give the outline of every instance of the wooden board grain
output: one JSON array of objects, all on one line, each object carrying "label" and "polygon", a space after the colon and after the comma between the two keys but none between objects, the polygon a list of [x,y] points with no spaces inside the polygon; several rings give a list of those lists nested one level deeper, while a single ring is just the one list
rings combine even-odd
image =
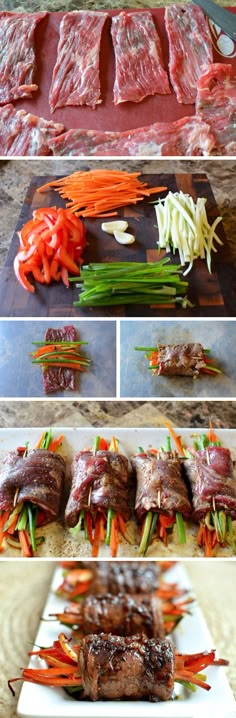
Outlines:
[{"label": "wooden board grain", "polygon": [[[208,273],[204,260],[195,260],[194,267],[188,276],[189,286],[188,296],[194,306],[186,309],[173,305],[151,308],[144,305],[135,305],[111,307],[85,308],[81,309],[72,305],[78,298],[78,288],[73,284],[68,290],[60,283],[47,286],[37,284],[35,295],[28,293],[18,283],[13,272],[13,262],[18,246],[18,237],[14,233],[4,269],[0,278],[0,317],[49,316],[59,317],[76,316],[92,317],[101,316],[198,316],[202,317],[213,316],[236,316],[236,271],[222,223],[216,229],[224,244],[212,258],[212,274]],[[104,261],[157,261],[158,257],[156,244],[158,237],[154,207],[147,199],[135,206],[120,209],[119,216],[127,219],[130,231],[135,234],[136,240],[134,244],[129,246],[121,246],[109,235],[101,231],[101,219],[89,219],[85,221],[87,232],[87,246],[84,255],[84,263]],[[161,185],[174,192],[179,190],[190,193],[194,199],[201,196],[207,198],[207,212],[210,224],[221,212],[217,206],[211,186],[206,174],[147,174],[140,177],[152,186]],[[65,206],[64,201],[52,190],[43,194],[37,193],[37,187],[54,178],[46,176],[33,177],[26,196],[17,225],[16,232],[32,215],[32,211],[38,206]],[[178,258],[168,254],[172,262],[178,265]]]},{"label": "wooden board grain", "polygon": [[[51,115],[48,100],[54,64],[56,62],[60,23],[64,13],[60,12],[51,13],[37,26],[35,34],[35,50],[37,67],[35,81],[39,88],[37,92],[33,93],[32,99],[24,98],[13,103],[17,109],[23,109],[43,117],[48,120],[52,119],[57,122],[62,122],[66,130],[79,128],[94,129],[104,131],[123,131],[140,127],[160,121],[171,121],[195,114],[195,105],[185,105],[178,103],[174,91],[169,95],[156,95],[147,97],[139,104],[128,102],[115,106],[113,100],[113,89],[115,74],[115,61],[110,30],[112,16],[119,14],[121,9],[112,10],[108,9],[108,16],[103,30],[100,57],[100,72],[102,103],[97,106],[95,110],[85,106],[79,107],[72,106],[58,109]],[[167,70],[169,57],[168,42],[164,19],[165,8],[144,8],[152,13],[161,40],[164,62]],[[214,62],[232,63],[236,72],[236,58],[234,51],[229,57],[223,56],[217,52],[216,39],[212,33]],[[144,10],[141,8],[134,11],[138,12]],[[230,9],[236,13],[236,7]]]}]

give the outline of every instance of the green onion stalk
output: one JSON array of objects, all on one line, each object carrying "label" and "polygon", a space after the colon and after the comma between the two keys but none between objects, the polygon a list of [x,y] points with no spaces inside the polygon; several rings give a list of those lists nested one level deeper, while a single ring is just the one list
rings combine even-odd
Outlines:
[{"label": "green onion stalk", "polygon": [[[161,508],[155,511],[149,510],[146,514],[143,527],[142,536],[139,548],[139,555],[145,555],[151,543],[155,532],[159,535],[159,538],[163,538],[164,542],[167,542],[167,531],[172,528],[174,523],[176,523],[179,543],[186,543],[185,527],[182,513],[176,512],[174,517],[166,518],[167,525],[163,527],[161,524],[162,520]],[[170,437],[167,435],[165,447],[161,447],[161,451],[171,452],[171,444]],[[138,447],[138,452],[141,454],[145,453],[142,447]]]},{"label": "green onion stalk", "polygon": [[[34,555],[37,551],[38,546],[46,540],[42,536],[36,537],[36,532],[39,516],[39,510],[37,506],[30,501],[27,501],[16,504],[7,519],[3,527],[3,532],[7,534],[7,543],[14,548],[22,548],[19,538],[19,532],[24,532],[26,547],[25,545],[26,552],[28,546],[28,552],[24,555]],[[48,449],[49,446],[52,440],[52,432],[51,429],[43,433],[39,449]],[[29,442],[26,442],[24,451],[21,451],[21,455],[26,458],[29,446]],[[17,503],[17,498],[18,492],[16,491],[15,497]],[[14,531],[10,529],[14,525]]]}]

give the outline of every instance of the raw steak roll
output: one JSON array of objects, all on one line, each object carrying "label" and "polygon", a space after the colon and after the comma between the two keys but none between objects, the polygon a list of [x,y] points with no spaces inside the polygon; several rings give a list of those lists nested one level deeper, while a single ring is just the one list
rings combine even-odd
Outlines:
[{"label": "raw steak roll", "polygon": [[165,636],[162,606],[161,600],[154,596],[131,596],[127,594],[119,593],[115,596],[109,593],[102,595],[90,595],[83,599],[78,603],[70,604],[65,610],[65,614],[64,619],[66,624],[66,614],[70,619],[70,623],[73,619],[73,627],[77,626],[86,635],[94,633],[98,634],[103,633],[110,633],[120,636],[129,636],[141,633],[150,638],[164,638]]},{"label": "raw steak roll", "polygon": [[91,451],[80,451],[75,456],[72,465],[72,485],[65,516],[67,525],[71,527],[76,526],[78,519],[81,510],[87,510],[91,513],[96,513],[99,509],[107,511],[109,509],[119,513],[125,519],[129,518],[130,512],[128,501],[128,461],[125,456],[116,452],[104,450],[98,450],[95,454]]},{"label": "raw steak roll", "polygon": [[47,16],[48,12],[28,13],[13,13],[4,11],[0,13],[0,45],[1,49],[0,58],[0,104],[5,104],[13,100],[26,97],[32,97],[32,92],[37,90],[38,86],[33,83],[35,68],[34,37],[35,30],[38,23]]},{"label": "raw steak roll", "polygon": [[184,466],[191,488],[194,520],[198,522],[209,512],[221,510],[228,514],[234,519],[236,519],[236,480],[232,458],[229,450],[220,446],[208,446],[205,450],[197,451],[192,459],[188,459],[184,460]]},{"label": "raw steak roll", "polygon": [[[57,392],[59,390],[68,390],[75,391],[76,387],[76,370],[62,367],[45,366],[42,371],[43,379],[43,387],[46,394]],[[45,341],[58,342],[63,342],[68,341],[75,342],[77,338],[77,333],[75,328],[72,324],[59,329],[48,328],[45,334]]]},{"label": "raw steak roll", "polygon": [[176,512],[180,512],[186,518],[190,516],[191,512],[191,507],[186,486],[182,477],[181,468],[181,463],[176,452],[168,451],[159,451],[157,455],[151,452],[137,454],[131,458],[132,466],[136,473],[137,481],[137,488],[135,504],[135,510],[139,519],[147,512],[151,511],[163,513],[174,516]]},{"label": "raw steak roll", "polygon": [[7,511],[12,511],[14,507],[26,502],[30,502],[41,510],[40,525],[45,524],[56,519],[59,514],[62,491],[65,474],[65,464],[64,460],[60,455],[45,449],[33,449],[28,452],[26,456],[21,455],[16,452],[9,452],[3,460],[0,472],[0,510]]},{"label": "raw steak roll", "polygon": [[158,345],[158,368],[157,375],[184,375],[194,377],[198,376],[202,368],[206,366],[204,356],[204,351],[202,345],[199,343],[185,343],[187,344],[173,345]]},{"label": "raw steak roll", "polygon": [[112,18],[112,27],[111,31],[115,54],[116,72],[114,88],[114,103],[117,104],[128,101],[139,102],[149,95],[160,94],[171,94],[167,73],[164,68],[161,46],[160,41],[155,25],[154,21],[150,12],[134,12],[128,13],[124,11]]},{"label": "raw steak roll", "polygon": [[216,143],[215,154],[232,155],[236,155],[236,78],[231,65],[227,64],[215,63],[204,69],[199,79],[197,87],[196,113],[203,121],[207,122],[210,127]]},{"label": "raw steak roll", "polygon": [[100,95],[99,60],[101,38],[103,27],[108,16],[106,12],[82,10],[69,12],[64,15],[60,25],[60,37],[58,47],[57,61],[53,71],[52,82],[49,95],[49,102],[52,113],[56,108],[70,105],[88,105],[93,108],[102,101]]},{"label": "raw steak roll", "polygon": [[156,563],[152,561],[138,561],[116,561],[115,563],[101,562],[97,563],[94,573],[91,588],[91,593],[97,594],[110,593],[114,595],[120,592],[134,595],[139,594],[147,594],[154,593],[158,588],[160,580],[160,566]]},{"label": "raw steak roll", "polygon": [[208,65],[213,62],[213,52],[210,32],[208,23],[200,7],[189,4],[183,6],[179,5],[172,5],[167,7],[165,11],[165,20],[169,43],[169,53],[170,57],[169,64],[170,79],[177,97],[178,102],[189,104],[194,103],[196,98],[197,82],[201,74],[202,67]]},{"label": "raw steak roll", "polygon": [[156,700],[166,700],[171,699],[174,685],[174,650],[169,640],[149,639],[145,636],[127,637],[120,637],[105,633],[100,635],[90,635],[82,640],[79,661],[82,680],[86,696],[93,700],[105,699],[109,700],[126,699],[139,700],[143,699]]}]

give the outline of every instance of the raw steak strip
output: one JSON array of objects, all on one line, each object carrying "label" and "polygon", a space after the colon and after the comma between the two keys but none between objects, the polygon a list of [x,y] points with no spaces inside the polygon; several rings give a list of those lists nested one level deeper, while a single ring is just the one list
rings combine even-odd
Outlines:
[{"label": "raw steak strip", "polygon": [[131,13],[121,12],[120,14],[112,18],[112,26],[111,31],[115,54],[116,74],[114,88],[114,103],[116,104],[128,101],[139,102],[148,95],[161,94],[171,94],[167,73],[164,68],[161,46],[159,37],[152,16],[150,12],[135,12]]},{"label": "raw steak strip", "polygon": [[174,687],[174,648],[169,640],[149,639],[142,635],[130,637],[121,637],[103,633],[99,635],[92,634],[82,639],[79,662],[81,673],[82,683],[87,697],[94,701],[103,699],[108,700],[126,699],[137,700],[145,699],[154,700],[166,700],[171,699]]},{"label": "raw steak strip", "polygon": [[194,103],[196,98],[196,85],[201,73],[201,68],[213,62],[213,56],[210,32],[207,22],[202,11],[198,6],[189,4],[184,6],[178,5],[173,5],[166,8],[165,13],[165,20],[169,43],[169,53],[170,57],[169,64],[170,79],[177,97],[178,102],[188,104]]},{"label": "raw steak strip", "polygon": [[158,367],[157,375],[170,375],[175,376],[179,375],[195,377],[199,375],[201,368],[206,366],[204,357],[204,353],[202,345],[198,343],[185,343],[187,344],[173,345],[157,345],[158,355]]},{"label": "raw steak strip", "polygon": [[183,118],[175,122],[166,123],[161,122],[145,127],[123,132],[105,132],[93,130],[70,130],[59,137],[50,141],[49,145],[54,155],[87,156],[174,156],[202,156],[209,155],[215,146],[215,142],[209,126],[199,118],[193,116]]},{"label": "raw steak strip", "polygon": [[88,105],[93,108],[102,101],[100,97],[99,60],[101,37],[104,24],[108,16],[107,12],[81,11],[74,11],[66,14],[63,18],[60,25],[60,37],[58,46],[57,61],[53,71],[52,82],[49,95],[49,102],[52,113],[58,107],[63,107],[67,105]]},{"label": "raw steak strip", "polygon": [[100,450],[93,454],[93,451],[79,451],[74,457],[71,470],[72,476],[72,484],[69,498],[66,509],[65,516],[66,522],[68,526],[72,527],[76,525],[78,521],[80,510],[85,509],[96,513],[98,509],[108,510],[110,508],[120,513],[125,519],[129,518],[130,512],[128,501],[128,459],[123,455],[115,452]]},{"label": "raw steak strip", "polygon": [[157,456],[151,453],[141,454],[131,457],[131,464],[136,473],[137,485],[135,504],[135,510],[139,520],[147,511],[158,511],[172,516],[177,512],[181,512],[187,519],[191,514],[191,505],[189,501],[187,489],[182,477],[180,460],[175,452],[160,452]]},{"label": "raw steak strip", "polygon": [[[45,367],[42,372],[43,378],[43,384],[44,392],[47,394],[56,392],[60,390],[70,390],[75,391],[76,387],[76,374],[75,370],[66,368],[49,366],[51,367]],[[61,329],[48,328],[45,334],[45,341],[51,341],[56,343],[62,341],[76,341],[77,337],[77,333],[73,325],[66,326]]]},{"label": "raw steak strip", "polygon": [[24,457],[16,452],[9,452],[2,462],[0,473],[0,509],[9,511],[13,511],[15,494],[18,488],[17,504],[28,501],[33,503],[42,509],[44,513],[44,524],[57,518],[59,514],[63,485],[65,474],[65,461],[60,455],[45,449],[33,449]]},{"label": "raw steak strip", "polygon": [[236,155],[236,77],[233,73],[232,65],[226,64],[216,63],[209,66],[201,76],[198,82],[197,91],[196,114],[209,124],[215,137],[218,153],[224,155]]},{"label": "raw steak strip", "polygon": [[65,125],[46,120],[23,110],[16,110],[12,103],[0,108],[0,155],[5,156],[32,156],[49,155],[51,152],[48,144],[48,140],[63,132]]},{"label": "raw steak strip", "polygon": [[35,67],[34,38],[34,34],[36,26],[43,18],[47,16],[48,12],[41,12],[29,14],[20,13],[0,12],[0,104],[7,103],[15,99],[32,96],[32,92],[38,89],[37,84],[32,84]]},{"label": "raw steak strip", "polygon": [[214,446],[209,446],[206,450],[196,451],[195,456],[191,459],[186,459],[183,463],[191,487],[193,508],[193,517],[195,521],[200,521],[210,511],[214,510],[218,511],[223,510],[234,519],[236,519],[236,480],[233,463],[230,452],[227,448]]}]

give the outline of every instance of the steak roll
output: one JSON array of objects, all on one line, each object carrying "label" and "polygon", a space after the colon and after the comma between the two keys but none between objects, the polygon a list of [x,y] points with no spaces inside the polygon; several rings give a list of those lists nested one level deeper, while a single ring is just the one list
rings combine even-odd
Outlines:
[{"label": "steak roll", "polygon": [[84,635],[92,634],[109,633],[119,636],[131,636],[141,633],[150,638],[164,638],[165,636],[162,606],[161,601],[155,596],[135,596],[119,593],[115,596],[109,593],[102,595],[90,595],[81,600],[79,603],[73,603],[66,607],[64,619],[68,616],[70,623],[82,630]]},{"label": "steak roll", "polygon": [[133,595],[140,594],[148,594],[153,593],[159,588],[160,568],[158,564],[152,561],[124,561],[120,562],[116,561],[115,563],[107,562],[98,562],[95,569],[91,586],[91,593],[98,594],[110,593],[114,595],[120,592]]},{"label": "steak roll", "polygon": [[150,639],[143,635],[132,637],[120,637],[105,633],[100,635],[90,635],[82,640],[79,660],[82,682],[86,696],[94,701],[102,699],[114,700],[121,699],[128,699],[135,700],[148,699],[152,701],[159,700],[169,700],[172,696],[174,685],[174,650],[169,640]]},{"label": "steak roll", "polygon": [[206,366],[204,355],[204,349],[200,343],[183,343],[185,344],[163,345],[159,344],[157,348],[158,354],[158,369],[156,373],[159,375],[183,375],[193,377],[197,377],[199,374],[201,369]]},{"label": "steak roll", "polygon": [[25,455],[20,454],[16,451],[9,452],[3,460],[0,471],[0,510],[8,511],[12,511],[14,507],[22,503],[30,502],[40,508],[43,513],[40,524],[45,524],[56,519],[59,515],[62,491],[65,474],[65,461],[60,455],[45,449],[32,449]]},{"label": "steak roll", "polygon": [[159,512],[173,516],[179,511],[187,519],[191,514],[191,507],[186,486],[182,477],[181,467],[181,463],[176,452],[168,451],[161,451],[156,454],[150,452],[137,454],[131,458],[131,464],[136,473],[137,483],[137,488],[135,504],[135,510],[139,520],[148,511]]},{"label": "steak roll", "polygon": [[111,509],[121,514],[124,519],[128,520],[130,513],[128,501],[128,460],[124,455],[108,450],[99,450],[94,454],[91,450],[78,452],[75,456],[72,465],[72,484],[70,494],[65,513],[66,522],[69,527],[73,527],[77,524],[80,511],[84,509],[92,513],[96,514],[97,510],[106,510]]},{"label": "steak roll", "polygon": [[231,519],[236,519],[236,478],[232,458],[229,449],[219,446],[209,446],[205,449],[196,451],[194,456],[183,461],[186,474],[191,487],[193,510],[193,519],[198,522],[209,512],[223,510],[233,518]]}]

